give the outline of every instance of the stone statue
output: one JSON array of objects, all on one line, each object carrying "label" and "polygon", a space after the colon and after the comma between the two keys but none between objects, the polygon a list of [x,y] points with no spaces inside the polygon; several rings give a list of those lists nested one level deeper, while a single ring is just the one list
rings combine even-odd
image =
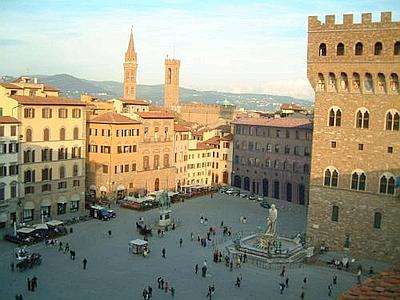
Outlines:
[{"label": "stone statue", "polygon": [[267,218],[267,228],[265,233],[260,236],[259,241],[259,246],[264,249],[265,249],[269,252],[271,247],[275,245],[276,245],[277,237],[278,237],[276,229],[277,219],[277,210],[274,204],[272,204],[270,209],[269,210],[269,214]]},{"label": "stone statue", "polygon": [[267,218],[267,229],[265,233],[267,235],[276,235],[276,231],[277,213],[277,209],[276,209],[274,204],[272,204],[270,209],[269,210],[269,215]]},{"label": "stone statue", "polygon": [[158,194],[158,196],[161,208],[162,209],[170,206],[170,201],[168,196],[168,192],[165,190]]}]

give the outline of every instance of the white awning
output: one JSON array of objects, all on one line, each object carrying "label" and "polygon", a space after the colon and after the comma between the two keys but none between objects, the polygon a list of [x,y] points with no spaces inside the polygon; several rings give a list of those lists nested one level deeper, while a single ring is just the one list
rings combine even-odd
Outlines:
[{"label": "white awning", "polygon": [[40,224],[42,223],[34,225],[34,228],[37,229],[48,229],[48,226],[45,224]]},{"label": "white awning", "polygon": [[134,245],[141,246],[149,244],[147,243],[149,242],[140,239],[136,239],[129,242],[130,245]]},{"label": "white awning", "polygon": [[120,185],[117,187],[117,191],[121,191],[125,190],[125,189],[124,185]]},{"label": "white awning", "polygon": [[51,200],[47,198],[48,199],[43,199],[41,203],[41,205],[42,207],[46,207],[51,206]]},{"label": "white awning", "polygon": [[89,190],[96,190],[96,186],[94,185],[90,185]]},{"label": "white awning", "polygon": [[52,220],[45,223],[50,226],[54,226],[54,227],[56,226],[63,225],[63,222],[58,220]]},{"label": "white awning", "polygon": [[57,202],[58,203],[63,204],[67,203],[67,202],[65,197],[60,197]]},{"label": "white awning", "polygon": [[1,213],[0,216],[0,223],[2,223],[7,222],[8,218],[6,213]]},{"label": "white awning", "polygon": [[34,232],[35,230],[35,228],[21,227],[23,228],[18,229],[17,232],[20,233],[28,234]]},{"label": "white awning", "polygon": [[24,209],[29,210],[35,209],[34,208],[34,203],[30,201],[26,202],[25,201],[24,208]]},{"label": "white awning", "polygon": [[101,192],[107,192],[107,188],[103,186],[101,186],[100,189]]}]

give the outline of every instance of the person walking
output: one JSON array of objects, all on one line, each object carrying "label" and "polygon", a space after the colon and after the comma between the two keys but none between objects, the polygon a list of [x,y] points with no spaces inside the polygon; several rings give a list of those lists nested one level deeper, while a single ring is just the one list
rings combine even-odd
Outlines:
[{"label": "person walking", "polygon": [[66,243],[66,245],[64,251],[66,253],[70,250],[69,243]]},{"label": "person walking", "polygon": [[59,243],[59,247],[58,251],[62,251],[63,245],[61,240]]},{"label": "person walking", "polygon": [[27,281],[28,291],[31,291],[31,280],[28,276]]},{"label": "person walking", "polygon": [[87,262],[88,262],[86,257],[85,259],[84,257],[83,262],[83,269],[86,270]]},{"label": "person walking", "polygon": [[288,288],[289,278],[287,277],[285,281],[285,287]]},{"label": "person walking", "polygon": [[306,287],[307,281],[307,277],[304,277],[303,281],[303,285],[302,288],[305,289]]},{"label": "person walking", "polygon": [[337,283],[337,276],[335,273],[333,276],[333,285],[336,285]]},{"label": "person walking", "polygon": [[152,296],[152,288],[149,284],[148,289],[148,293],[150,299]]},{"label": "person walking", "polygon": [[198,269],[199,267],[197,263],[195,266],[195,272],[196,276],[198,273]]},{"label": "person walking", "polygon": [[158,289],[162,288],[161,287],[161,277],[158,277],[157,280],[158,285]]},{"label": "person walking", "polygon": [[300,298],[303,300],[305,296],[305,294],[303,290],[300,295]]},{"label": "person walking", "polygon": [[247,258],[247,254],[245,253],[244,252],[243,259],[243,263],[246,263]]},{"label": "person walking", "polygon": [[168,289],[169,285],[167,281],[165,283],[165,290],[164,288],[165,293],[167,293],[169,289],[169,287]]},{"label": "person walking", "polygon": [[328,286],[328,296],[331,297],[332,295],[332,288],[330,284]]},{"label": "person walking", "polygon": [[112,231],[110,230],[108,230],[108,237],[111,237],[112,235]]},{"label": "person walking", "polygon": [[173,298],[175,294],[175,290],[174,287],[172,287],[170,288],[171,294],[171,295]]},{"label": "person walking", "polygon": [[282,295],[285,287],[285,285],[282,281],[279,285],[280,290],[280,294]]},{"label": "person walking", "polygon": [[190,237],[191,241],[195,240],[194,239],[194,235],[192,231]]},{"label": "person walking", "polygon": [[357,272],[357,280],[358,284],[361,284],[361,280],[362,272],[360,267]]},{"label": "person walking", "polygon": [[164,280],[165,279],[161,278],[161,289],[164,289]]},{"label": "person walking", "polygon": [[145,287],[142,293],[143,297],[144,300],[145,300],[149,299],[146,297],[148,297],[148,293]]},{"label": "person walking", "polygon": [[180,237],[179,243],[180,247],[182,247],[183,241],[182,237],[181,239]]},{"label": "person walking", "polygon": [[36,276],[35,275],[32,279],[31,284],[34,289],[36,289],[38,286],[37,280],[38,280]]},{"label": "person walking", "polygon": [[12,272],[14,272],[15,268],[14,262],[11,262],[10,264],[10,268]]},{"label": "person walking", "polygon": [[162,250],[162,257],[165,258],[166,258],[166,250],[164,247]]},{"label": "person walking", "polygon": [[281,277],[284,277],[285,276],[286,268],[284,265],[282,268],[282,270],[280,274]]}]

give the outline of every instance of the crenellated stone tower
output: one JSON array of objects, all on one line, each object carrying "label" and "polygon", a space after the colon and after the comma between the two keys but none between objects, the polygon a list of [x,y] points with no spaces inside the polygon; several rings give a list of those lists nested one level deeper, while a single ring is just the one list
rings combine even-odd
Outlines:
[{"label": "crenellated stone tower", "polygon": [[134,44],[133,33],[131,29],[129,42],[127,50],[125,53],[124,72],[124,94],[123,98],[127,99],[136,100],[136,89],[137,67],[137,55],[135,51]]},{"label": "crenellated stone tower", "polygon": [[333,15],[326,16],[323,23],[315,17],[308,17],[308,78],[315,92],[314,124],[308,219],[307,226],[307,240],[319,248],[322,243],[332,250],[349,250],[350,255],[392,260],[400,257],[400,133],[399,129],[400,103],[399,77],[400,73],[400,22],[392,21],[390,12],[383,12],[379,22],[373,22],[371,13],[363,13],[361,23],[353,23],[353,15],[344,15],[342,24],[337,24]]},{"label": "crenellated stone tower", "polygon": [[165,61],[165,74],[164,97],[164,107],[170,109],[174,108],[178,106],[180,101],[179,90],[179,75],[180,61],[176,59],[168,59],[168,57]]}]

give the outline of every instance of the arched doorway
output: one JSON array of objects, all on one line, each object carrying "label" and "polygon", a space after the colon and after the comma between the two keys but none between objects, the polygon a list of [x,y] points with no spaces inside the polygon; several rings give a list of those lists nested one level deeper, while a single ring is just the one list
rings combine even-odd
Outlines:
[{"label": "arched doorway", "polygon": [[292,183],[287,183],[286,188],[286,200],[290,202],[292,201]]},{"label": "arched doorway", "polygon": [[241,188],[241,183],[242,185],[241,180],[241,176],[237,175],[235,175],[234,178],[234,186],[238,188]]},{"label": "arched doorway", "polygon": [[273,186],[273,196],[275,199],[279,199],[280,197],[280,184],[278,180],[275,180]]},{"label": "arched doorway", "polygon": [[154,185],[154,189],[155,191],[159,191],[159,178],[156,178],[155,181]]},{"label": "arched doorway", "polygon": [[267,179],[263,179],[262,183],[263,187],[263,196],[268,197],[269,187],[269,183]]},{"label": "arched doorway", "polygon": [[245,190],[250,191],[250,181],[249,177],[245,177],[244,180],[244,188]]},{"label": "arched doorway", "polygon": [[223,183],[226,184],[228,183],[228,172],[224,171],[226,172],[223,172]]},{"label": "arched doorway", "polygon": [[305,186],[302,184],[300,184],[298,188],[299,198],[299,204],[300,204],[304,205],[305,203]]}]

